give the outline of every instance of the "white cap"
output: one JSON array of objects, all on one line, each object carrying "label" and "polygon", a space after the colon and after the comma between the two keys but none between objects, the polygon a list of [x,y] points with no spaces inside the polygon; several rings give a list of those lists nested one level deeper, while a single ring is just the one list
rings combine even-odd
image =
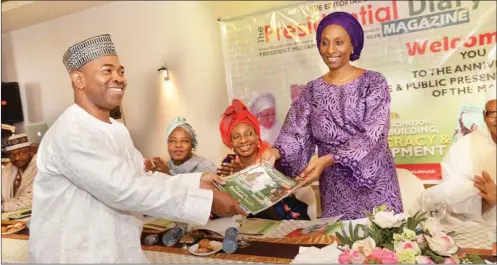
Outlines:
[{"label": "white cap", "polygon": [[23,133],[19,134],[18,134],[10,136],[7,140],[5,151],[11,151],[22,148],[27,147],[29,147],[31,144],[28,139],[28,138],[27,134]]}]

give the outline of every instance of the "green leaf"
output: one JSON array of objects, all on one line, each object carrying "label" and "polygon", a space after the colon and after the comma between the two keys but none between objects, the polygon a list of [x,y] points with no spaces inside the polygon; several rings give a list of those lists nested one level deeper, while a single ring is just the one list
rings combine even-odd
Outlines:
[{"label": "green leaf", "polygon": [[456,233],[452,236],[450,237],[453,237],[455,239],[456,238],[465,233]]},{"label": "green leaf", "polygon": [[468,254],[467,253],[466,258],[471,261],[472,264],[483,264],[487,263],[479,256],[474,254]]},{"label": "green leaf", "polygon": [[386,243],[382,244],[382,247],[385,248],[390,249],[388,250],[394,251],[394,247],[393,244],[389,243]]},{"label": "green leaf", "polygon": [[354,231],[354,240],[360,240],[359,234],[358,234],[360,226],[359,228],[359,225],[356,225]]},{"label": "green leaf", "polygon": [[435,263],[443,262],[445,259],[445,258],[440,256],[436,254],[430,250],[429,249],[425,251],[425,255],[431,258],[431,260]]},{"label": "green leaf", "polygon": [[346,233],[344,227],[343,222],[340,222],[340,227],[342,231],[342,234],[336,233],[337,237],[339,238],[342,245],[348,245],[348,238],[346,237]]},{"label": "green leaf", "polygon": [[447,234],[447,235],[452,237],[457,233],[455,231],[451,231],[445,234]]},{"label": "green leaf", "polygon": [[359,224],[355,225],[363,231],[363,236],[359,238],[362,239],[360,240],[367,238],[369,235],[369,230],[365,225],[361,224]]},{"label": "green leaf", "polygon": [[407,220],[407,227],[408,229],[412,229],[413,226],[415,221],[413,218],[409,217]]},{"label": "green leaf", "polygon": [[412,217],[412,218],[416,219],[418,215],[420,212],[421,211],[416,212]]},{"label": "green leaf", "polygon": [[338,233],[336,233],[336,235],[340,241],[340,244],[343,246],[348,245],[347,241],[343,236]]},{"label": "green leaf", "polygon": [[342,231],[342,235],[345,236],[346,234],[345,229],[343,223],[344,222],[340,222],[340,227]]},{"label": "green leaf", "polygon": [[353,241],[354,243],[355,240],[353,232],[353,229],[352,222],[349,222],[349,234],[351,241]]},{"label": "green leaf", "polygon": [[[358,235],[358,228],[355,229],[356,231],[352,228],[352,223],[349,223],[349,237],[345,231],[345,228],[342,222],[340,222],[340,225],[339,225],[342,231],[342,234],[341,234],[337,232],[336,235],[340,241],[341,245],[346,246],[344,245],[348,245],[350,248],[353,244],[353,243],[360,239],[361,239]],[[361,227],[360,224],[359,227]]]}]

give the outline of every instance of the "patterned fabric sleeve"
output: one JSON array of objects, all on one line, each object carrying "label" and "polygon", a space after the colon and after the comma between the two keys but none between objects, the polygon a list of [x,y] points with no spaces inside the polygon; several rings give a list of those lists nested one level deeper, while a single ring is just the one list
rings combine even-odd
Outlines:
[{"label": "patterned fabric sleeve", "polygon": [[281,155],[281,159],[277,169],[290,177],[297,177],[305,167],[313,154],[315,149],[315,145],[312,134],[310,118],[311,118],[312,81],[307,84],[307,85],[298,99],[291,106],[281,130],[279,136],[275,142],[274,147],[278,149]]},{"label": "patterned fabric sleeve", "polygon": [[371,161],[373,155],[370,151],[381,149],[383,144],[387,149],[387,140],[389,127],[390,103],[390,95],[388,83],[382,75],[378,74],[373,76],[369,81],[368,87],[365,88],[365,110],[364,119],[360,129],[360,133],[353,136],[338,148],[332,155],[335,165],[336,170],[341,171],[355,188],[370,188],[375,184],[376,178],[380,176],[376,174],[377,168]]}]

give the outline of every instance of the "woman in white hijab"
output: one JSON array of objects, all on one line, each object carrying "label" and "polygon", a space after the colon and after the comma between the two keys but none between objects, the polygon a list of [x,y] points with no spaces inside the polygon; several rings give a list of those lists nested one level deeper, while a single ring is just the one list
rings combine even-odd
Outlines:
[{"label": "woman in white hijab", "polygon": [[145,167],[149,170],[158,171],[172,175],[197,172],[215,172],[216,168],[213,162],[203,157],[198,156],[193,153],[198,144],[196,132],[188,122],[182,117],[175,117],[169,125],[166,136],[167,140],[168,152],[171,158],[166,165],[160,158],[156,157],[151,161],[145,161]]},{"label": "woman in white hijab", "polygon": [[277,119],[276,110],[276,102],[275,98],[272,94],[268,93],[263,93],[255,97],[251,102],[249,109],[258,119],[261,126],[261,138],[265,141],[272,145],[277,138],[280,132],[282,125]]}]

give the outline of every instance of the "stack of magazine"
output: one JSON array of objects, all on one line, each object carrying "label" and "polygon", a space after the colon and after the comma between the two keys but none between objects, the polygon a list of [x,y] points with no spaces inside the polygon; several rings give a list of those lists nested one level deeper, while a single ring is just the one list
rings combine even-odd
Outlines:
[{"label": "stack of magazine", "polygon": [[162,232],[167,230],[175,226],[175,223],[176,222],[165,219],[157,219],[153,218],[155,219],[150,220],[143,225],[143,228],[146,229],[152,230],[156,232]]},{"label": "stack of magazine", "polygon": [[234,198],[238,200],[241,207],[249,213],[254,214],[254,215],[265,210],[291,194],[295,190],[301,186],[294,180],[284,175],[280,172],[268,166],[262,165],[254,165],[225,178],[226,182],[224,185],[215,184],[221,190],[227,192]]},{"label": "stack of magazine", "polygon": [[340,224],[339,220],[344,214],[338,216],[320,219],[314,222],[306,227],[296,229],[284,236],[287,237],[300,237],[304,236],[323,235],[330,235],[334,233],[339,228]]}]

